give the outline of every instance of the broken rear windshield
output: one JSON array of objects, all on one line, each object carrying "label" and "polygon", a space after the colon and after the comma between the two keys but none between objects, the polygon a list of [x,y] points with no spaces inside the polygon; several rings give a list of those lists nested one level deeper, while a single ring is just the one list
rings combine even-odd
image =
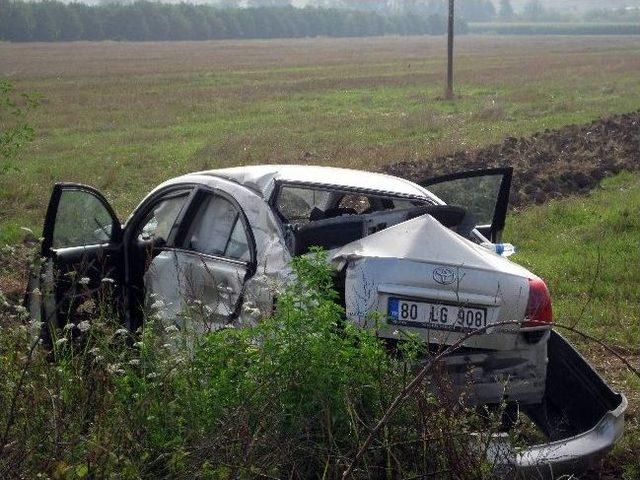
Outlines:
[{"label": "broken rear windshield", "polygon": [[286,223],[298,225],[320,220],[348,215],[361,215],[380,211],[400,209],[406,209],[431,203],[426,199],[411,199],[364,192],[359,192],[322,187],[290,185],[280,185],[275,199],[274,206],[279,215]]}]

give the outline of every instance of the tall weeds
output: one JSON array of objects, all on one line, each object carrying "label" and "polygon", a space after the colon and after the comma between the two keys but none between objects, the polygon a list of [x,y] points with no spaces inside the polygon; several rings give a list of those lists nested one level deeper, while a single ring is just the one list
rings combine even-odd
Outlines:
[{"label": "tall weeds", "polygon": [[[275,314],[246,329],[226,328],[198,335],[163,324],[152,311],[139,332],[129,333],[103,308],[89,320],[58,330],[51,352],[38,343],[22,309],[8,304],[3,307],[0,341],[0,477],[69,479],[92,478],[192,478],[215,479],[248,478],[340,478],[371,430],[400,390],[411,380],[418,349],[409,343],[404,355],[391,354],[374,333],[349,324],[333,290],[332,273],[321,252],[293,261],[299,281],[280,295]],[[492,428],[447,396],[435,396],[426,384],[403,405],[367,449],[353,471],[352,478],[441,478],[480,479],[492,476],[482,448]]]}]

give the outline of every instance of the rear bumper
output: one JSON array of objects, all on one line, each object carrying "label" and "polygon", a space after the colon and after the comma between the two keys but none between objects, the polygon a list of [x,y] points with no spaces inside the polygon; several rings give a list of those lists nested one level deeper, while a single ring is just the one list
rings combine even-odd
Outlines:
[{"label": "rear bumper", "polygon": [[549,479],[557,478],[562,475],[569,475],[595,468],[600,460],[608,453],[618,439],[622,436],[624,429],[624,413],[627,407],[627,400],[624,395],[620,395],[620,403],[616,409],[608,412],[592,429],[564,440],[560,440],[546,444],[532,447],[518,453],[515,457],[513,462],[516,469],[524,478]]},{"label": "rear bumper", "polygon": [[521,338],[516,343],[516,349],[505,351],[477,351],[457,353],[444,358],[442,364],[454,390],[459,396],[463,395],[467,403],[475,405],[494,404],[498,405],[504,402],[517,402],[521,404],[537,404],[541,402],[545,394],[547,369],[547,343],[550,331],[545,331],[536,343],[527,343]]},{"label": "rear bumper", "polygon": [[624,414],[628,404],[626,397],[622,394],[614,392],[580,354],[561,336],[552,331],[548,344],[549,356],[549,367],[545,395],[541,404],[525,407],[526,413],[550,439],[549,443],[517,450],[510,446],[505,438],[497,438],[491,449],[491,459],[502,470],[516,472],[519,478],[544,479],[553,479],[586,471],[596,467],[598,463],[611,449],[624,432]]}]

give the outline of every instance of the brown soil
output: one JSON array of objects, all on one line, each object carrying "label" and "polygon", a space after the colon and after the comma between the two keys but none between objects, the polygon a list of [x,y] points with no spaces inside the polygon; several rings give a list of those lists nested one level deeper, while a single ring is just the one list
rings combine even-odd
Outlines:
[{"label": "brown soil", "polygon": [[394,164],[384,168],[384,172],[416,181],[426,178],[463,170],[472,170],[500,166],[514,166],[514,175],[511,193],[511,205],[517,208],[535,203],[540,204],[552,199],[573,194],[584,194],[595,188],[602,179],[625,170],[640,170],[640,111],[631,113],[604,118],[587,125],[571,125],[555,131],[547,131],[527,137],[505,139],[502,143],[471,151],[459,151],[452,155]]}]

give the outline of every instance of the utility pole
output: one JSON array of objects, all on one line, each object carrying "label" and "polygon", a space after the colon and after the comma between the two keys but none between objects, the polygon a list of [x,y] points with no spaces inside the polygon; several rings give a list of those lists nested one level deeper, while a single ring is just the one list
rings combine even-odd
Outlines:
[{"label": "utility pole", "polygon": [[453,59],[454,37],[454,0],[449,0],[448,25],[448,40],[447,63],[447,72],[445,96],[446,100],[451,100],[454,98],[453,85]]}]

